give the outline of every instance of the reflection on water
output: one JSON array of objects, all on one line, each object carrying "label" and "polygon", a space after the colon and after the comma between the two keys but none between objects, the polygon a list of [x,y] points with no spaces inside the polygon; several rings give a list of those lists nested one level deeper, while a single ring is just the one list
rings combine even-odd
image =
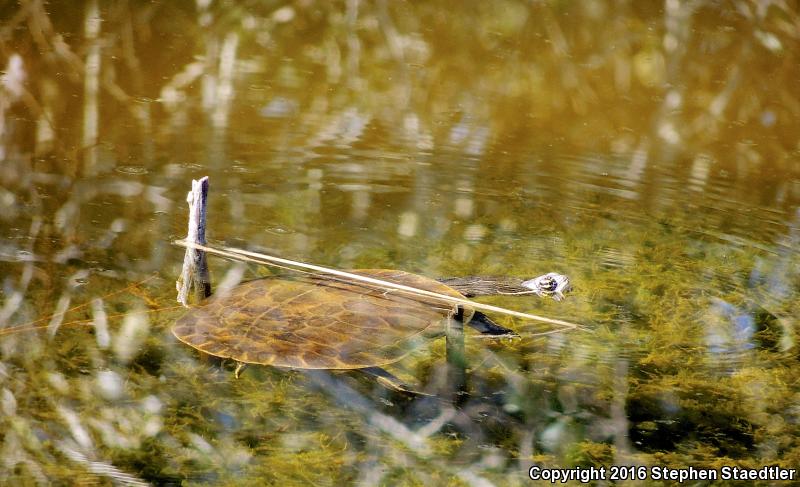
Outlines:
[{"label": "reflection on water", "polygon": [[[473,4],[366,2],[232,5],[209,2],[108,5],[91,0],[79,4],[28,2],[0,7],[0,403],[0,483],[114,482],[126,485],[208,483],[521,485],[533,463],[556,467],[623,464],[709,467],[795,465],[799,462],[797,336],[800,230],[798,159],[798,12],[782,3],[620,2],[535,3],[499,0]],[[229,363],[210,360],[174,339],[169,330],[181,312],[172,306],[181,253],[169,243],[185,233],[185,197],[191,178],[210,175],[210,240],[341,268],[396,268],[429,276],[510,275],[526,278],[554,271],[570,275],[575,291],[562,303],[521,298],[483,298],[493,304],[582,323],[591,330],[542,335],[542,325],[497,317],[521,337],[490,341],[466,332],[467,394],[457,401],[396,393],[361,375],[254,367],[236,381]],[[432,340],[392,367],[391,372],[428,390],[448,390],[444,340]],[[268,272],[211,258],[215,288]]]}]

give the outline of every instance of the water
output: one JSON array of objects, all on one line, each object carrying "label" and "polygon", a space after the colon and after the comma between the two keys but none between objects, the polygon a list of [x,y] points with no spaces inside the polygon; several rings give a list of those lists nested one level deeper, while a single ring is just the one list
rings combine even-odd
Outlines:
[{"label": "water", "polygon": [[[0,484],[39,483],[369,485],[524,485],[531,465],[560,468],[622,465],[702,468],[796,466],[799,461],[797,335],[800,229],[798,159],[797,38],[785,21],[798,13],[739,1],[737,11],[668,2],[660,8],[597,1],[555,5],[500,1],[454,9],[443,1],[403,7],[390,3],[239,8],[168,4],[100,7],[100,32],[85,29],[94,4],[0,9],[7,33],[0,37],[4,70],[0,100]],[[235,380],[233,363],[211,360],[173,338],[169,328],[182,313],[173,298],[184,251],[170,243],[186,234],[186,195],[192,179],[210,176],[209,239],[214,244],[252,249],[338,268],[394,268],[429,276],[568,274],[575,289],[562,303],[530,297],[481,298],[484,302],[580,323],[585,329],[547,334],[553,327],[493,315],[521,336],[491,341],[466,330],[467,394],[450,400],[444,339],[427,342],[389,370],[432,396],[404,396],[359,373],[314,373],[253,366]],[[271,272],[211,257],[214,287]]]}]

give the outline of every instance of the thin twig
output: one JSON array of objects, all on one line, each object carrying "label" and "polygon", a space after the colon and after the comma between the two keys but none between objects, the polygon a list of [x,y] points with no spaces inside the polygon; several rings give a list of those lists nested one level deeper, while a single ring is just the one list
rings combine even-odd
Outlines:
[{"label": "thin twig", "polygon": [[[0,329],[0,337],[17,333],[48,329],[48,324],[37,325],[36,323],[43,320],[39,320],[36,322],[20,325],[10,328]],[[87,319],[74,320],[62,324],[61,327],[76,326],[93,326],[95,318],[89,318]],[[142,314],[156,313],[182,309],[186,308],[180,305],[176,305],[157,309],[141,311]],[[109,320],[126,317],[131,312],[125,312],[106,316],[105,318]]]},{"label": "thin twig", "polygon": [[[0,336],[17,332],[38,329],[47,328],[49,324],[37,326],[37,324],[48,320],[52,320],[56,314],[54,313],[29,322],[0,329]],[[131,284],[125,287],[101,296],[101,298],[106,299],[112,296],[127,292],[159,276],[154,274],[142,280]],[[60,314],[65,315],[83,308],[91,304],[91,300],[62,311]],[[77,322],[69,322],[62,325],[66,326]],[[81,321],[93,321],[91,320],[78,320]]]}]

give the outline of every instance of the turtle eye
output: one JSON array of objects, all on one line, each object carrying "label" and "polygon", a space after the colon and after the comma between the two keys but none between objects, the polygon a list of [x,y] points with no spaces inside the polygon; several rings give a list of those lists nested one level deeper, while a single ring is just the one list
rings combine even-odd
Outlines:
[{"label": "turtle eye", "polygon": [[552,292],[556,290],[558,285],[557,281],[551,276],[547,276],[540,281],[539,285],[542,291],[548,292]]},{"label": "turtle eye", "polygon": [[560,278],[556,279],[555,282],[554,292],[560,293],[565,292],[571,290],[571,285],[569,279],[565,276],[560,276]]}]

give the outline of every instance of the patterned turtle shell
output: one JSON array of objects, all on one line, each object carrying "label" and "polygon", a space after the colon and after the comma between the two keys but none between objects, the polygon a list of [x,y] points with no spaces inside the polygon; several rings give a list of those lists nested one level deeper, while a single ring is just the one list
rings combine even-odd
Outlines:
[{"label": "patterned turtle shell", "polygon": [[[379,290],[367,285],[312,275],[295,277],[271,277],[242,283],[225,296],[213,296],[190,310],[177,321],[172,331],[179,340],[205,353],[246,363],[305,369],[353,369],[380,366],[398,361],[425,339],[441,336],[445,332],[444,320],[453,310],[452,306],[427,300],[398,291]],[[455,297],[464,297],[459,292],[433,279],[397,270],[368,269],[351,272]],[[472,311],[468,311],[463,322],[468,322]]]}]

